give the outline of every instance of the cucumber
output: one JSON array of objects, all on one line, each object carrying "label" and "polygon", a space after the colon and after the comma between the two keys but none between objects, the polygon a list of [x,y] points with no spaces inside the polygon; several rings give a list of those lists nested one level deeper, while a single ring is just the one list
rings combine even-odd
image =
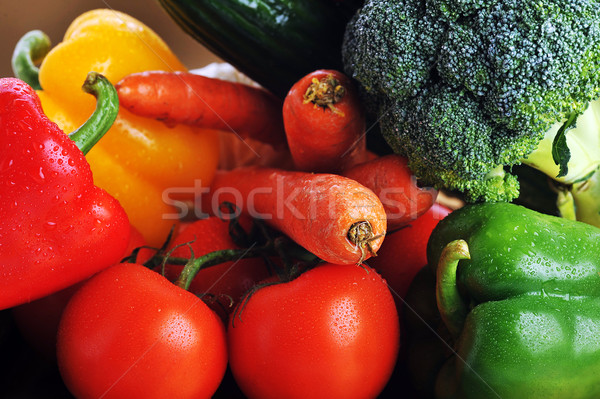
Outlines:
[{"label": "cucumber", "polygon": [[324,68],[342,70],[341,45],[346,24],[361,4],[362,0],[337,1],[333,0],[158,0],[161,6],[182,29],[220,58],[229,63],[258,83],[275,94],[283,98],[294,83],[307,74],[315,70]]}]

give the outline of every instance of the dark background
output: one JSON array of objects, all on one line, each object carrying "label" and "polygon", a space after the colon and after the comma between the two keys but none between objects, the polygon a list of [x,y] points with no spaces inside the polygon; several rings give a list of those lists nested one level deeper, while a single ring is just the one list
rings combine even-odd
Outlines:
[{"label": "dark background", "polygon": [[0,5],[0,77],[13,76],[11,65],[11,59],[14,46],[22,35],[33,29],[40,29],[49,35],[54,45],[60,42],[68,26],[74,19],[85,11],[100,8],[108,8],[124,12],[136,18],[146,24],[161,36],[183,63],[190,69],[198,68],[219,59],[181,30],[162,8],[156,0],[8,0],[1,0]]}]

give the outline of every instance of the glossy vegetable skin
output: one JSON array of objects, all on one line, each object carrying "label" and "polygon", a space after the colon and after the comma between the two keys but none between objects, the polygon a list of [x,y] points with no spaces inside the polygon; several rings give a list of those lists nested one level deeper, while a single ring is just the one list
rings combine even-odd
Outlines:
[{"label": "glossy vegetable skin", "polygon": [[[456,345],[457,357],[445,365],[438,377],[436,388],[438,398],[495,398],[499,396],[505,398],[564,398],[591,399],[600,396],[600,389],[597,383],[600,370],[600,352],[597,348],[597,327],[600,323],[600,297],[588,297],[572,300],[558,297],[520,296],[509,300],[485,302],[473,310],[465,320],[464,331]],[[470,357],[468,364],[455,360],[459,357]]]},{"label": "glossy vegetable skin", "polygon": [[339,5],[328,1],[316,0],[263,0],[250,2],[239,0],[159,0],[160,4],[180,27],[218,56],[231,64],[282,99],[295,82],[305,75],[319,68],[337,69],[341,70],[341,46],[345,25],[361,2],[357,1],[345,2]]},{"label": "glossy vegetable skin", "polygon": [[11,307],[51,294],[86,278],[119,260],[129,240],[129,222],[124,210],[115,199],[94,184],[92,173],[81,150],[99,139],[110,126],[116,114],[116,94],[108,81],[92,73],[92,79],[86,82],[86,88],[99,97],[99,109],[77,133],[72,140],[44,115],[39,99],[34,90],[23,81],[13,78],[0,79],[0,187],[2,202],[0,208],[0,309]]},{"label": "glossy vegetable skin", "polygon": [[386,219],[384,209],[379,199],[372,191],[351,179],[333,174],[318,174],[263,167],[243,167],[217,174],[211,188],[211,208],[225,201],[235,204],[241,211],[255,218],[262,219],[272,227],[282,232],[303,247],[324,261],[337,264],[358,264],[375,254],[383,241],[386,231]]},{"label": "glossy vegetable skin", "polygon": [[395,304],[385,282],[374,270],[366,266],[324,264],[304,273],[294,280],[264,287],[253,293],[232,317],[228,330],[231,369],[235,378],[245,395],[250,398],[375,398],[389,379],[395,364],[399,345],[399,326]]},{"label": "glossy vegetable skin", "polygon": [[[29,345],[40,355],[46,360],[56,361],[56,338],[59,322],[63,311],[70,299],[75,293],[87,280],[83,280],[62,290],[36,300],[21,305],[11,309],[11,313],[20,332]],[[136,248],[146,245],[140,233],[136,229],[131,227],[129,243],[127,247],[123,253],[122,257],[129,255]],[[139,262],[144,262],[147,258],[146,253],[137,258]]]},{"label": "glossy vegetable skin", "polygon": [[446,245],[457,239],[464,239],[469,247],[470,259],[461,261],[457,281],[467,292],[472,304],[530,293],[581,296],[600,296],[600,261],[597,255],[600,250],[600,229],[590,225],[554,216],[548,216],[511,203],[493,203],[462,207],[440,222],[432,234],[428,247],[428,264],[435,268]]},{"label": "glossy vegetable skin", "polygon": [[71,299],[63,313],[57,338],[57,355],[60,372],[67,387],[78,398],[131,398],[135,397],[152,398],[210,398],[217,389],[223,377],[227,362],[227,351],[224,325],[220,319],[196,296],[174,285],[157,273],[137,264],[118,264],[93,277]]},{"label": "glossy vegetable skin", "polygon": [[[199,185],[208,187],[218,163],[218,137],[217,132],[184,126],[169,127],[158,121],[137,116],[121,109],[114,125],[101,142],[87,154],[96,184],[118,199],[127,212],[132,224],[139,230],[150,245],[158,247],[163,243],[181,212],[175,201],[187,196]],[[88,71],[95,70],[103,74],[114,84],[128,74],[150,70],[182,71],[186,69],[158,35],[138,20],[118,11],[107,9],[98,9],[81,14],[69,26],[62,41],[52,48],[43,60],[39,70],[39,79],[42,89],[39,94],[45,113],[66,132],[70,132],[82,123],[93,108],[93,101],[81,93],[79,88]]]},{"label": "glossy vegetable skin", "polygon": [[292,86],[283,103],[283,118],[288,145],[296,169],[309,172],[338,173],[347,167],[367,160],[366,143],[366,126],[365,112],[353,82],[340,71],[320,69],[307,74]]},{"label": "glossy vegetable skin", "polygon": [[[218,314],[226,320],[239,300],[257,283],[270,275],[269,270],[263,259],[259,257],[244,259],[237,259],[206,268],[198,272],[194,278],[189,288],[190,292],[200,296],[206,296],[208,305]],[[173,240],[168,247],[173,249],[169,256],[189,259],[193,257],[198,258],[210,252],[229,249],[242,249],[234,241],[229,232],[230,221],[217,216],[212,216],[189,223]],[[176,281],[184,266],[167,264],[165,276],[172,281]]]},{"label": "glossy vegetable skin", "polygon": [[228,81],[185,72],[148,71],[125,76],[116,86],[119,96],[121,106],[134,114],[163,121],[169,125],[182,124],[203,128],[227,131],[237,135],[240,139],[251,138],[280,148],[285,146],[285,136],[281,112],[282,101],[266,90],[241,83]]},{"label": "glossy vegetable skin", "polygon": [[438,194],[437,190],[431,187],[420,187],[415,176],[409,168],[407,158],[396,154],[388,154],[350,167],[342,172],[343,175],[357,181],[372,190],[380,199],[385,209],[389,231],[403,226],[415,220],[426,212],[435,202]]},{"label": "glossy vegetable skin", "polygon": [[583,399],[599,397],[600,392],[596,378],[600,370],[600,350],[597,331],[600,324],[600,262],[597,255],[600,249],[600,229],[584,223],[546,215],[509,203],[491,203],[466,206],[453,212],[438,224],[431,236],[428,247],[429,264],[436,269],[436,299],[441,318],[457,353],[445,363],[437,378],[436,393],[437,398],[561,398],[565,397]]}]

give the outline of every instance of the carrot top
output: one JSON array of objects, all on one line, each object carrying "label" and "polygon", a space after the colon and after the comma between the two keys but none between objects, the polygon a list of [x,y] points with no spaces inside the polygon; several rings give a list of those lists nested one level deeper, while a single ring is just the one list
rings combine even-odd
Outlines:
[{"label": "carrot top", "polygon": [[338,80],[334,78],[332,74],[330,74],[321,79],[313,78],[303,97],[303,104],[312,103],[317,107],[329,108],[335,113],[345,116],[343,112],[333,105],[341,101],[346,92],[345,87],[340,84]]}]

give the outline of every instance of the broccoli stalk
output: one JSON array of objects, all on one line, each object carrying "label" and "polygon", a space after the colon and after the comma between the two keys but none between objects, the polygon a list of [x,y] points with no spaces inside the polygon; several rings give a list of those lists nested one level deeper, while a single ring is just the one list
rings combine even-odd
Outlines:
[{"label": "broccoli stalk", "polygon": [[[394,151],[408,158],[410,168],[422,182],[437,188],[463,192],[466,201],[512,201],[519,196],[519,182],[511,172],[512,166],[525,163],[543,171],[569,191],[579,215],[598,213],[600,197],[590,194],[600,190],[596,185],[600,143],[600,134],[595,116],[599,107],[597,101],[600,95],[600,10],[595,0],[367,0],[348,23],[342,48],[344,71],[358,82],[365,104],[375,120],[379,121],[381,133]],[[559,130],[566,122],[576,122],[576,128]],[[591,190],[577,190],[587,178]]]}]

